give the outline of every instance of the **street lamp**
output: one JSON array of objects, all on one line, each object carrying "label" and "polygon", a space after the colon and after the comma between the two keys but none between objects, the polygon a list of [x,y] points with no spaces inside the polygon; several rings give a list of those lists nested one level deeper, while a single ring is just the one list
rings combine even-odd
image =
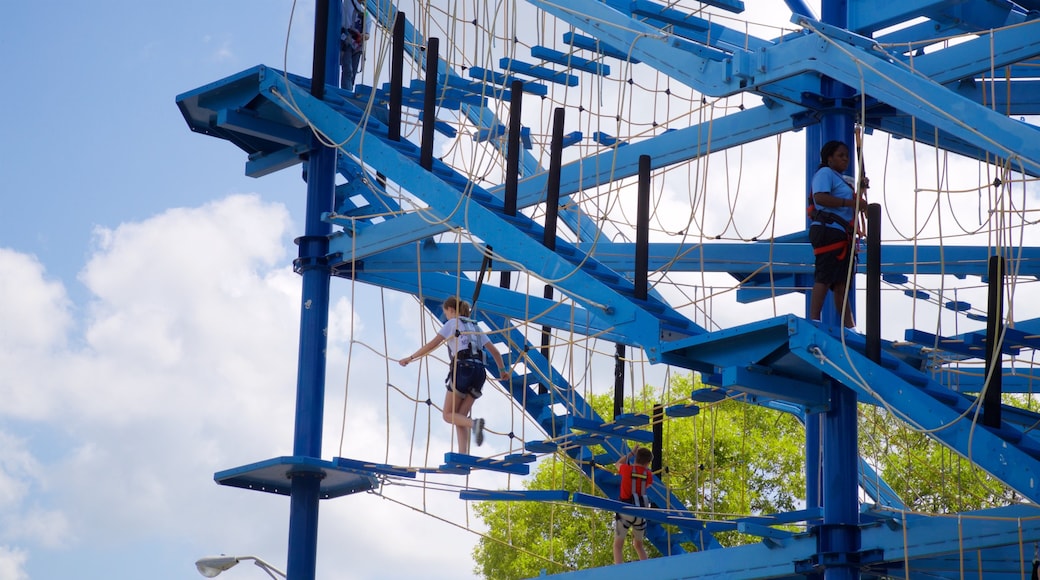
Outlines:
[{"label": "street lamp", "polygon": [[254,556],[222,556],[205,557],[196,561],[196,567],[201,575],[208,578],[212,578],[229,569],[236,565],[241,561],[250,560],[254,561],[255,565],[261,568],[273,579],[277,580],[278,577],[287,578],[285,573],[259,558]]}]

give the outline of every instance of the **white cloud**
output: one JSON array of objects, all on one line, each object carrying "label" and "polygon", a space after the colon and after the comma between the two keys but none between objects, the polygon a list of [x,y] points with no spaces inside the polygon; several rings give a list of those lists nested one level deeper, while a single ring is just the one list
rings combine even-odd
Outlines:
[{"label": "white cloud", "polygon": [[16,549],[12,549],[5,546],[0,546],[0,578],[7,580],[28,580],[29,576],[24,568],[27,557],[24,551]]},{"label": "white cloud", "polygon": [[[73,334],[70,306],[60,283],[48,281],[43,267],[29,256],[0,250],[0,279],[18,282],[3,285],[5,311],[20,323],[5,325],[4,344],[25,345],[18,351],[3,349],[0,416],[29,429],[0,434],[0,543],[0,578],[26,578],[24,570],[70,570],[81,554],[141,549],[157,561],[171,559],[188,564],[209,553],[255,554],[283,567],[288,525],[288,498],[217,486],[212,473],[292,452],[301,281],[288,264],[290,221],[285,207],[238,194],[195,208],[174,208],[147,220],[96,231],[94,248],[79,278],[93,295],[79,336]],[[381,357],[384,329],[375,305],[357,313],[350,300],[379,300],[371,288],[358,290],[357,297],[335,284],[345,296],[334,295],[331,309],[324,453],[381,462],[390,444],[395,461],[416,457],[416,465],[438,465],[450,430],[434,415],[432,432],[423,424],[410,435],[413,403],[397,398],[387,418],[386,364]],[[449,578],[469,576],[473,534],[370,493],[322,502],[319,566],[326,578],[391,578],[406,575]],[[383,493],[419,505],[451,521],[466,521],[466,507],[455,492],[421,492],[393,485]],[[354,337],[373,347],[355,350],[342,453],[338,444],[343,423],[344,369],[349,343]],[[400,559],[388,537],[404,538],[415,547],[408,558]],[[387,439],[386,421],[404,446]],[[371,326],[373,337],[357,334]]]}]

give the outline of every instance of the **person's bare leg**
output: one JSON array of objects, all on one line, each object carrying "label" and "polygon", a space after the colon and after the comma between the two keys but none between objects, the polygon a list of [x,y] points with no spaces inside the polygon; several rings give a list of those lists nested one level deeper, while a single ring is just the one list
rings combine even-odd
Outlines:
[{"label": "person's bare leg", "polygon": [[460,443],[460,453],[468,455],[470,448],[470,442],[472,429],[474,422],[470,415],[475,399],[468,396],[459,400],[455,413],[456,416],[464,419],[466,424],[456,426],[457,436]]},{"label": "person's bare leg", "polygon": [[442,416],[445,422],[454,426],[458,443],[458,452],[462,454],[469,454],[469,433],[473,423],[467,415],[473,404],[473,399],[469,397],[462,398],[457,396],[454,391],[447,391],[442,412]]},{"label": "person's bare leg", "polygon": [[623,563],[623,549],[625,537],[624,536],[620,536],[615,533],[613,545],[613,555],[615,564],[619,564]]},{"label": "person's bare leg", "polygon": [[855,328],[855,323],[847,293],[847,285],[843,282],[833,284],[832,289],[834,296],[834,300],[839,319],[843,320],[844,326],[848,328]]},{"label": "person's bare leg", "polygon": [[647,555],[644,544],[642,538],[637,538],[633,537],[633,546],[638,555],[640,560],[647,560]]},{"label": "person's bare leg", "polygon": [[824,283],[816,282],[812,287],[810,299],[810,319],[819,321],[821,318],[823,306],[828,289]]}]

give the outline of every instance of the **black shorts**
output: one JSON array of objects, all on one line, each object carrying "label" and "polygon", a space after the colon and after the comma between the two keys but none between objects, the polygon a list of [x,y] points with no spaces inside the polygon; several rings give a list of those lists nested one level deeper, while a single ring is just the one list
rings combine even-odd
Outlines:
[{"label": "black shorts", "polygon": [[[824,284],[829,287],[839,283],[844,284],[847,279],[850,263],[854,258],[853,240],[849,234],[842,230],[818,224],[812,224],[809,230],[809,239],[814,250],[815,260],[814,282]],[[815,249],[831,246],[833,249],[820,253],[816,253]]]},{"label": "black shorts", "polygon": [[475,399],[482,397],[482,389],[486,379],[486,372],[484,364],[480,360],[463,359],[455,361],[454,370],[448,373],[445,383],[447,390],[456,392],[463,396],[471,396]]}]

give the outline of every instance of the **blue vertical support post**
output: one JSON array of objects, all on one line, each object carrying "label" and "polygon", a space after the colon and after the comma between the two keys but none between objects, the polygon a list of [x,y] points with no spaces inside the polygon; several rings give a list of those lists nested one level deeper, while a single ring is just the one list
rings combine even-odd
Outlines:
[{"label": "blue vertical support post", "polygon": [[[822,504],[823,520],[818,537],[818,562],[825,563],[824,580],[855,580],[860,577],[857,556],[860,546],[858,489],[858,450],[857,397],[855,392],[833,379],[830,386],[831,408],[824,414],[822,429]],[[839,140],[849,145],[850,159],[856,159],[853,142],[853,119],[846,106],[846,100],[852,96],[852,89],[826,76],[820,80],[823,100],[833,102],[833,110],[825,113],[822,119],[822,141]],[[848,8],[846,0],[821,0],[821,18],[823,22],[842,28],[847,28]],[[822,321],[824,325],[843,329],[843,317],[836,310],[833,303],[829,306],[824,305]],[[847,307],[855,311],[855,277],[848,284]],[[828,300],[834,301],[833,293],[829,293]],[[814,162],[820,158],[817,151]]]},{"label": "blue vertical support post", "polygon": [[[806,499],[807,507],[822,507],[821,484],[822,478],[821,467],[821,425],[822,415],[818,412],[807,412],[805,416],[806,446],[805,468],[806,474]],[[806,163],[805,180],[806,188],[804,202],[808,204],[808,197],[811,193],[811,184],[817,168],[816,160],[823,145],[822,132],[821,126],[817,124],[808,126],[805,131]],[[810,314],[810,292],[806,292],[805,299],[806,319]],[[807,216],[806,223],[807,229],[811,220]],[[812,278],[809,278],[809,287],[811,292]]]},{"label": "blue vertical support post", "polygon": [[[331,226],[321,220],[322,214],[333,210],[336,163],[336,150],[323,145],[317,136],[312,136],[312,147],[308,160],[305,234],[297,240],[299,253],[293,267],[302,277],[302,290],[296,408],[293,456],[320,458],[322,442],[326,348],[329,299],[330,273],[326,260]],[[315,579],[321,472],[301,469],[290,473],[290,512],[287,567],[288,577],[294,580],[311,580]],[[311,94],[322,100],[327,78],[338,78],[338,44],[328,39],[338,39],[341,17],[341,4],[333,0],[317,0],[316,9]]]}]

